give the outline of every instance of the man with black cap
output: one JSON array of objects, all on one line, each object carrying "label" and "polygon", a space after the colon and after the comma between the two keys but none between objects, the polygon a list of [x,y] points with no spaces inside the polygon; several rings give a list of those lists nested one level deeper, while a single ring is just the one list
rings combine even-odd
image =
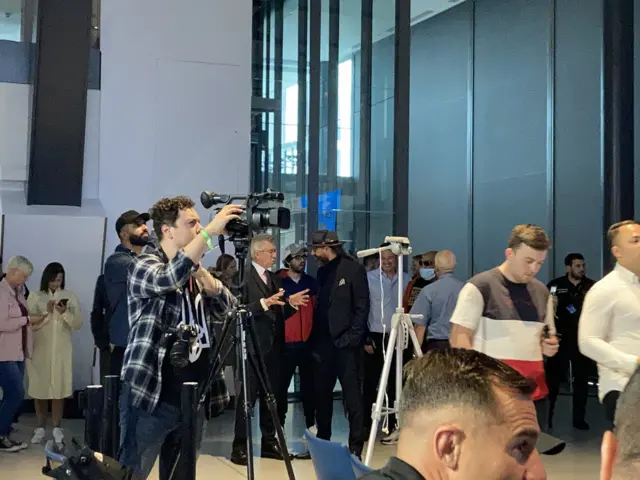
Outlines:
[{"label": "man with black cap", "polygon": [[122,369],[123,358],[127,343],[129,331],[129,324],[127,294],[127,282],[130,266],[135,256],[140,255],[143,249],[149,242],[149,234],[146,224],[150,218],[149,213],[140,213],[134,210],[129,210],[121,215],[116,221],[115,228],[121,243],[116,247],[115,252],[107,258],[104,270],[104,285],[108,306],[108,324],[111,349],[110,374],[119,376]]},{"label": "man with black cap", "polygon": [[340,382],[349,425],[349,447],[352,453],[360,458],[364,441],[364,413],[361,389],[361,366],[366,328],[370,305],[368,282],[364,267],[346,255],[336,232],[321,230],[312,234],[311,239],[312,254],[321,266],[318,272],[318,297],[310,340],[314,358],[314,366],[317,433],[318,438],[330,440],[333,408],[333,391],[337,378]]}]

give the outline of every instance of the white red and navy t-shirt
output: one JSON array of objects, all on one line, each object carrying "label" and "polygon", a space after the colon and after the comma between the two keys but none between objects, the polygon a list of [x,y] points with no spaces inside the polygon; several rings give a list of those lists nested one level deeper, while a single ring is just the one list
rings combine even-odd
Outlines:
[{"label": "white red and navy t-shirt", "polygon": [[472,277],[461,291],[452,317],[451,323],[473,330],[473,348],[492,357],[507,363],[526,377],[536,382],[537,386],[533,396],[534,400],[546,397],[548,393],[545,377],[541,343],[541,337],[545,319],[549,291],[543,283],[535,279],[526,284],[510,282],[497,267]]}]

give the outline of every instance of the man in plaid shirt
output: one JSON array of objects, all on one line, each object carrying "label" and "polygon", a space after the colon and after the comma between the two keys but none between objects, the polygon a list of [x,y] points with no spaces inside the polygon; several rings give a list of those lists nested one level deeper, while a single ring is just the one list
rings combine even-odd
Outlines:
[{"label": "man in plaid shirt", "polygon": [[[200,265],[201,258],[208,249],[212,248],[212,238],[224,232],[227,223],[242,214],[242,206],[226,205],[207,226],[202,226],[192,200],[183,196],[159,200],[149,212],[160,246],[147,249],[132,262],[128,283],[128,303],[130,331],[121,378],[125,383],[120,401],[121,415],[121,440],[119,460],[123,466],[133,469],[141,479],[147,478],[158,456],[160,456],[160,478],[168,478],[180,445],[180,393],[183,382],[204,382],[212,365],[213,330],[208,323],[202,296],[217,296],[225,303],[231,305],[236,301],[229,291]],[[168,354],[171,344],[166,341],[166,334],[180,324],[191,325],[198,329],[197,348],[191,350],[187,367],[179,368],[172,365]],[[206,407],[201,413],[199,424],[200,433],[195,440],[199,448],[205,415],[210,417],[220,412],[230,399],[221,375],[213,384]]]}]

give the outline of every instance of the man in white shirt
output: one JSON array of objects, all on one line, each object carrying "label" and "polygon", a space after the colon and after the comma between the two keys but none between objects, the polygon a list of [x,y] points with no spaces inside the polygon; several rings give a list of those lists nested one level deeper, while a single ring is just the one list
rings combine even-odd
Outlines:
[{"label": "man in white shirt", "polygon": [[581,353],[597,362],[599,373],[599,398],[604,406],[607,419],[613,426],[617,401],[621,392],[636,369],[640,356],[640,282],[638,278],[640,274],[640,224],[633,219],[612,225],[608,232],[608,238],[611,245],[611,251],[617,262],[614,270],[593,286],[586,296],[579,324],[579,346]]}]

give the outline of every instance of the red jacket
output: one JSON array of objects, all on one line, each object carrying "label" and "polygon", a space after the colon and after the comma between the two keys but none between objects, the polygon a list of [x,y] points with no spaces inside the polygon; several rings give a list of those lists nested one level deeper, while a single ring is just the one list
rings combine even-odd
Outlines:
[{"label": "red jacket", "polygon": [[299,307],[296,313],[292,315],[285,320],[285,343],[305,342],[309,337],[312,330],[314,311],[316,305],[317,285],[316,280],[309,275],[303,274],[299,282],[294,281],[289,277],[287,269],[281,272],[282,284],[287,297],[306,289],[309,289],[309,301],[307,305]]}]

